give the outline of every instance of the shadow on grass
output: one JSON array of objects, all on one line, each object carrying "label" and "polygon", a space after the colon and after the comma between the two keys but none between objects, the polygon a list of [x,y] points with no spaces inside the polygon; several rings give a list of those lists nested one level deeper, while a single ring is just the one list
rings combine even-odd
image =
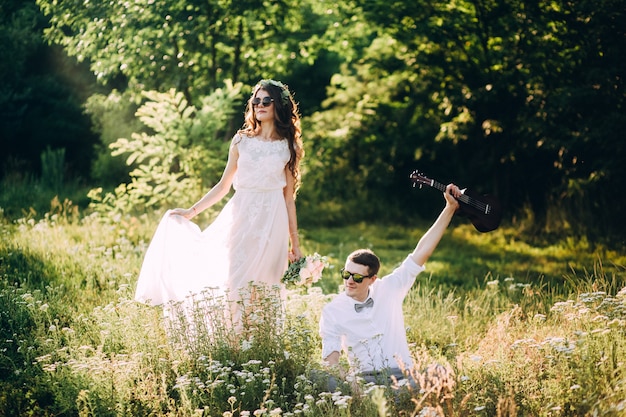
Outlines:
[{"label": "shadow on grass", "polygon": [[53,271],[54,266],[48,264],[38,256],[22,248],[11,246],[0,248],[0,274],[9,284],[14,285],[30,290],[36,290],[45,291],[47,286],[54,285],[58,280],[58,274]]},{"label": "shadow on grass", "polygon": [[54,397],[50,379],[36,362],[36,356],[40,349],[38,334],[42,327],[41,318],[48,305],[43,300],[42,294],[47,286],[47,282],[54,279],[47,275],[45,262],[35,256],[23,252],[15,248],[0,248],[0,313],[0,415],[8,417],[26,415],[53,415]]}]

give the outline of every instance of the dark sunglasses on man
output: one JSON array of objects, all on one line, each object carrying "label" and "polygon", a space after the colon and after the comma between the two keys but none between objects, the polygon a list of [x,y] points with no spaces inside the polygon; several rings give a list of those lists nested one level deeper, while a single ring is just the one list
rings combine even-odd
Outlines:
[{"label": "dark sunglasses on man", "polygon": [[254,106],[262,105],[262,107],[267,107],[271,105],[274,100],[271,97],[267,96],[262,99],[256,97],[251,100],[251,104]]},{"label": "dark sunglasses on man", "polygon": [[346,271],[344,267],[340,271],[341,275],[344,280],[348,280],[351,276],[355,283],[362,283],[365,278],[370,278],[374,275],[367,275],[367,276],[360,274],[356,273],[352,273],[348,271]]}]

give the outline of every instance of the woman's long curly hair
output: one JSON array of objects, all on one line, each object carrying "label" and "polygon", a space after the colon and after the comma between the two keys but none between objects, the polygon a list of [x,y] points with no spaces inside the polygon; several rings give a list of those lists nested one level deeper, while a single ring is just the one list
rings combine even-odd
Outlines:
[{"label": "woman's long curly hair", "polygon": [[276,133],[282,138],[287,139],[291,156],[287,165],[294,179],[294,197],[296,194],[301,184],[300,163],[304,153],[301,136],[301,126],[298,105],[293,98],[287,86],[279,81],[269,80],[261,80],[253,89],[251,96],[246,106],[244,126],[238,131],[249,136],[253,136],[260,133],[261,125],[255,116],[254,107],[251,102],[260,89],[265,90],[273,100],[274,105],[275,125]]}]

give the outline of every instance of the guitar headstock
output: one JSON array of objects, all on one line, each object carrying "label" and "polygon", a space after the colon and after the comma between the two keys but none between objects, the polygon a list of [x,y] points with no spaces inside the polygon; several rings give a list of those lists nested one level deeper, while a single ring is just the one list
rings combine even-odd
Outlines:
[{"label": "guitar headstock", "polygon": [[413,188],[417,185],[421,188],[424,184],[428,185],[432,185],[433,184],[433,180],[427,177],[422,173],[417,170],[414,170],[409,177],[413,183]]}]

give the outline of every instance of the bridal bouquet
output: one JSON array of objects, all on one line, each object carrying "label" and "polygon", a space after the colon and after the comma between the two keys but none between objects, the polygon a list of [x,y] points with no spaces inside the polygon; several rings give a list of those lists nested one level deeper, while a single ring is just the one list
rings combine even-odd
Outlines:
[{"label": "bridal bouquet", "polygon": [[309,255],[291,263],[283,276],[281,281],[288,287],[298,287],[309,286],[319,280],[322,276],[323,269],[328,266],[327,257],[314,253],[313,255]]}]

